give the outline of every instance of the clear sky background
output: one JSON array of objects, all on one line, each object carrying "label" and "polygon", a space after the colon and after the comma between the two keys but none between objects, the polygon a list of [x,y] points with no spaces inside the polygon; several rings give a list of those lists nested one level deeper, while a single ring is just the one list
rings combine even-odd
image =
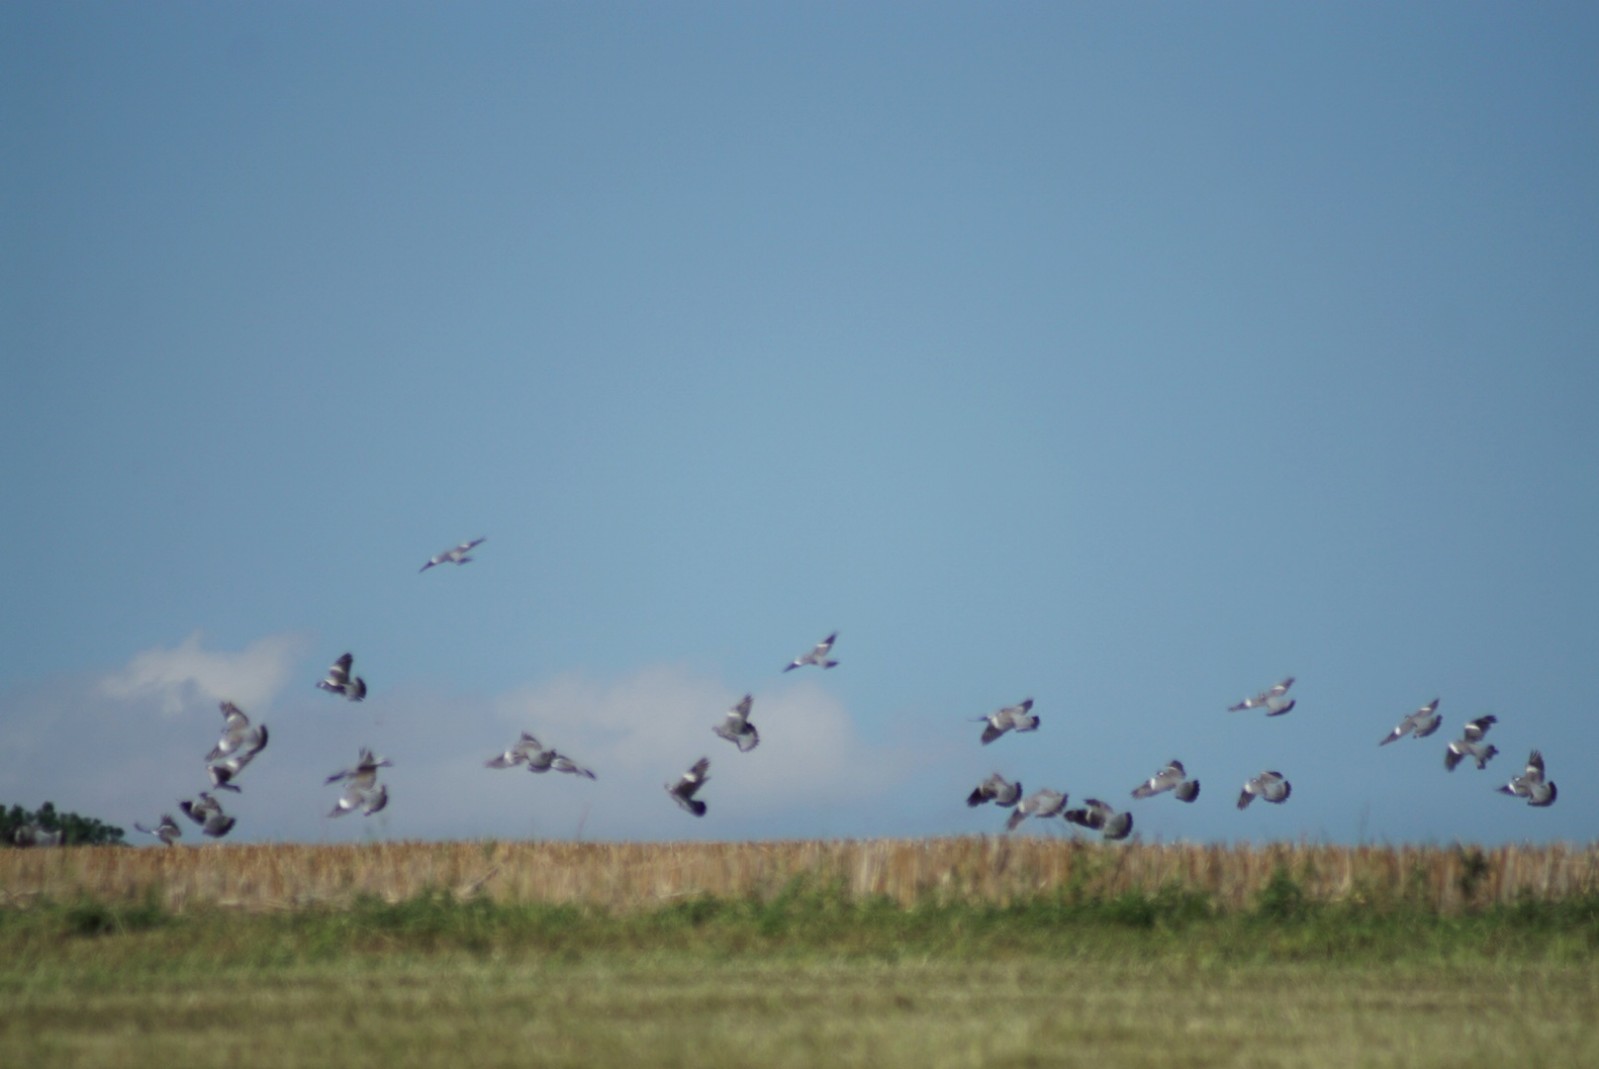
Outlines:
[{"label": "clear sky background", "polygon": [[[1588,678],[1599,642],[1599,11],[1584,4],[19,4],[0,5],[0,459],[8,562],[0,624],[0,804],[51,802],[131,829],[199,790],[226,697],[269,726],[273,739],[227,799],[241,841],[517,836],[622,839],[924,836],[999,831],[1005,812],[963,801],[989,771],[1132,807],[1145,840],[1593,841],[1599,719]],[[331,774],[368,744],[393,760],[386,813],[329,820]],[[597,781],[482,768],[525,729],[597,770]],[[1489,713],[1501,753],[1487,771],[1443,771],[1442,751],[1467,718]],[[1541,747],[1561,798],[1541,811],[1493,791]],[[1174,756],[1205,784],[1193,806],[1127,793]],[[1043,726],[983,748],[974,718],[1030,695]],[[763,745],[743,755],[709,729],[747,691]],[[1403,715],[1437,695],[1446,725],[1430,739],[1376,746]],[[702,754],[713,759],[698,821],[660,789]],[[1281,719],[1225,707],[1291,673],[1299,706]],[[1234,809],[1241,782],[1266,767],[1289,775],[1289,803]],[[357,706],[313,687],[346,649],[372,692]],[[433,552],[483,534],[475,564],[417,572]],[[835,628],[838,669],[780,669]]]}]

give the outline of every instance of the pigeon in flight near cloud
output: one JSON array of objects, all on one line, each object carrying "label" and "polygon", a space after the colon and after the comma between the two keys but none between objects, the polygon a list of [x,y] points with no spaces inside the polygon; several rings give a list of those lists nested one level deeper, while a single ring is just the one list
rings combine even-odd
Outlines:
[{"label": "pigeon in flight near cloud", "polygon": [[420,572],[424,572],[430,568],[447,563],[462,564],[472,562],[473,558],[467,555],[474,548],[486,540],[482,536],[437,554],[421,567]]},{"label": "pigeon in flight near cloud", "polygon": [[721,722],[713,726],[713,732],[720,737],[734,743],[741,752],[747,752],[757,747],[760,741],[757,729],[748,720],[752,706],[752,695],[746,694],[737,704],[730,709]]},{"label": "pigeon in flight near cloud", "polygon": [[1281,804],[1290,796],[1292,788],[1290,783],[1280,772],[1267,770],[1247,781],[1244,785],[1237,801],[1237,808],[1241,810],[1247,808],[1257,795],[1270,803]]},{"label": "pigeon in flight near cloud", "polygon": [[1152,777],[1131,792],[1134,799],[1144,799],[1169,790],[1173,792],[1178,799],[1184,802],[1192,802],[1198,797],[1200,790],[1200,781],[1188,778],[1184,767],[1181,761],[1174,759]]},{"label": "pigeon in flight near cloud", "polygon": [[354,702],[363,700],[367,692],[367,687],[363,678],[352,675],[353,654],[346,652],[331,665],[325,678],[317,683],[318,688],[339,694]]},{"label": "pigeon in flight near cloud", "polygon": [[1546,779],[1544,760],[1540,751],[1535,749],[1531,752],[1524,770],[1498,789],[1499,793],[1526,798],[1530,807],[1546,807],[1552,805],[1558,796],[1557,788],[1553,781]]},{"label": "pigeon in flight near cloud", "polygon": [[1439,704],[1439,699],[1435,697],[1432,701],[1404,717],[1399,723],[1378,745],[1387,745],[1409,734],[1418,739],[1426,737],[1438,730],[1443,718],[1435,712]]},{"label": "pigeon in flight near cloud", "polygon": [[247,750],[234,753],[228,757],[208,763],[207,772],[214,788],[236,792],[241,792],[241,788],[231,782],[255,756],[260,750]]},{"label": "pigeon in flight near cloud", "polygon": [[709,757],[702,757],[674,783],[665,784],[665,789],[681,807],[696,816],[703,816],[707,808],[706,803],[693,797],[708,779]]},{"label": "pigeon in flight near cloud", "polygon": [[836,666],[840,662],[828,658],[831,649],[839,633],[835,631],[820,642],[810,651],[794,659],[782,670],[785,672],[808,665],[816,665],[824,669],[829,669]]},{"label": "pigeon in flight near cloud", "polygon": [[1295,707],[1295,700],[1286,698],[1287,691],[1294,684],[1294,677],[1289,676],[1261,693],[1229,707],[1229,711],[1233,712],[1264,707],[1267,716],[1279,716],[1287,713]]},{"label": "pigeon in flight near cloud", "polygon": [[1474,759],[1479,770],[1485,770],[1488,762],[1499,751],[1491,744],[1483,745],[1482,740],[1497,718],[1490,714],[1470,721],[1466,724],[1462,738],[1450,742],[1445,752],[1445,769],[1452,772],[1460,762],[1468,757]]},{"label": "pigeon in flight near cloud", "polygon": [[487,768],[502,769],[524,764],[531,773],[542,773],[553,770],[558,772],[579,775],[592,780],[597,778],[594,772],[578,765],[571,759],[552,748],[547,748],[534,736],[524,731],[515,746],[484,762]]},{"label": "pigeon in flight near cloud", "polygon": [[223,728],[218,742],[207,757],[207,761],[218,761],[236,753],[255,754],[266,747],[268,739],[268,733],[265,725],[252,725],[248,716],[231,701],[222,701],[219,706],[224,718]]},{"label": "pigeon in flight near cloud", "polygon": [[983,745],[989,744],[1009,731],[1026,732],[1036,730],[1040,722],[1040,717],[1031,714],[1034,699],[1028,698],[1016,705],[1002,708],[991,714],[973,719],[987,723],[980,739]]},{"label": "pigeon in flight near cloud", "polygon": [[247,715],[230,701],[224,701],[219,705],[224,718],[223,729],[218,742],[207,757],[207,772],[214,788],[239,792],[240,788],[231,782],[253,758],[267,746],[268,734],[265,724],[252,725]]}]

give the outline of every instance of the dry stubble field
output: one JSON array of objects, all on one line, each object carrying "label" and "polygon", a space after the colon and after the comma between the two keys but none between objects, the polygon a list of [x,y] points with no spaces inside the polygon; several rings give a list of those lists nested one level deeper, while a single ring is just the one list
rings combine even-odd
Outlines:
[{"label": "dry stubble field", "polygon": [[899,1066],[1343,1066],[1598,1065],[1599,847],[1417,848],[1106,846],[1061,840],[987,837],[936,840],[727,844],[418,843],[0,851],[0,1066],[842,1065]]}]

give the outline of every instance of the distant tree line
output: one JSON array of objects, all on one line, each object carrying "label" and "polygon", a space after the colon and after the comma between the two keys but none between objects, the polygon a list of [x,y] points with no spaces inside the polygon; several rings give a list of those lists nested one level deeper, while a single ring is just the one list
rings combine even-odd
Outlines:
[{"label": "distant tree line", "polygon": [[38,809],[31,812],[16,804],[0,811],[0,845],[18,847],[50,845],[83,845],[102,844],[125,845],[124,829],[77,813],[57,811],[52,802],[46,801]]}]

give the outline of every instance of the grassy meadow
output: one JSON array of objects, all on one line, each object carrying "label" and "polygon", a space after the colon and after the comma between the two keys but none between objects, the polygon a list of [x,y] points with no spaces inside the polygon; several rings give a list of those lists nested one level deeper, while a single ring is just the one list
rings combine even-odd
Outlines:
[{"label": "grassy meadow", "polygon": [[0,850],[0,1066],[584,1065],[737,1066],[1430,1066],[1599,1064],[1599,847],[1413,848],[1110,846],[1035,838],[701,844],[439,843]]}]

